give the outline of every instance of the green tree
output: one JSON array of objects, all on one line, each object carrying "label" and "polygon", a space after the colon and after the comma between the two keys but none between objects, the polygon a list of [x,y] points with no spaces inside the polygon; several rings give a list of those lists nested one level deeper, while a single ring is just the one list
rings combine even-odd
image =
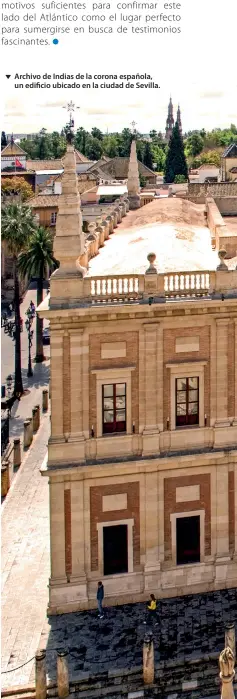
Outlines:
[{"label": "green tree", "polygon": [[164,175],[164,183],[170,183],[174,182],[175,176],[178,175],[184,175],[186,181],[188,178],[188,169],[186,160],[184,152],[184,146],[182,136],[180,133],[178,124],[176,121],[169,143],[167,156]]},{"label": "green tree", "polygon": [[85,155],[91,160],[98,161],[101,157],[103,148],[102,147],[102,142],[98,139],[91,136],[89,136],[86,142],[85,151]]},{"label": "green tree", "polygon": [[96,138],[101,141],[103,140],[103,134],[101,130],[96,127],[93,127],[91,131],[91,134],[93,138]]},{"label": "green tree", "polygon": [[117,157],[119,152],[118,149],[118,141],[116,135],[111,134],[113,135],[106,135],[103,139],[103,154],[104,154],[111,158]]},{"label": "green tree", "polygon": [[[43,301],[43,281],[48,278],[51,272],[59,266],[53,255],[53,239],[49,230],[39,227],[32,234],[28,242],[27,248],[18,256],[18,268],[20,276],[28,280],[32,277],[37,277],[37,306]],[[36,321],[36,352],[35,361],[39,363],[45,360],[43,349],[43,320],[37,314]]]},{"label": "green tree", "polygon": [[1,185],[1,189],[3,200],[7,197],[13,197],[18,195],[22,201],[25,201],[34,195],[32,186],[22,177],[3,177]]},{"label": "green tree", "polygon": [[129,157],[130,153],[131,143],[134,137],[130,129],[128,128],[124,128],[121,134],[118,134],[119,138],[118,140],[119,144],[119,156],[124,157]]},{"label": "green tree", "polygon": [[65,135],[61,136],[58,132],[54,131],[51,136],[53,155],[55,159],[59,159],[65,154],[66,150],[66,145],[67,145],[66,141],[66,137]]},{"label": "green tree", "polygon": [[186,179],[184,175],[176,175],[174,181],[174,183],[178,184],[185,183],[186,181]]},{"label": "green tree", "polygon": [[76,149],[78,149],[81,153],[85,155],[86,147],[87,140],[90,135],[89,134],[83,127],[80,127],[76,132],[74,139],[74,144]]},{"label": "green tree", "polygon": [[204,140],[198,132],[194,132],[191,136],[188,137],[187,142],[187,152],[189,156],[189,154],[193,157],[194,157],[200,154],[203,149],[204,144]]},{"label": "green tree", "polygon": [[1,149],[3,149],[7,144],[7,140],[6,136],[5,131],[2,131],[1,134]]},{"label": "green tree", "polygon": [[149,142],[146,142],[144,152],[144,156],[143,161],[146,166],[152,170],[153,170],[153,159],[151,147]]},{"label": "green tree", "polygon": [[15,367],[14,394],[23,395],[23,387],[21,365],[21,335],[20,331],[21,327],[20,318],[20,300],[19,285],[18,268],[17,264],[19,255],[26,246],[31,235],[35,229],[36,225],[31,208],[22,204],[18,205],[14,203],[10,203],[2,208],[2,239],[6,244],[8,250],[13,259],[14,293],[15,323]]},{"label": "green tree", "polygon": [[146,179],[143,175],[139,173],[140,188],[141,187],[143,188],[146,187]]}]

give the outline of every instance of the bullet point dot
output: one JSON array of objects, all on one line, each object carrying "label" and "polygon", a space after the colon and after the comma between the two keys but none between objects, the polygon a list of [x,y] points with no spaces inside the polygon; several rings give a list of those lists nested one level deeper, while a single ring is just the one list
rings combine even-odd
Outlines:
[{"label": "bullet point dot", "polygon": [[59,41],[58,39],[53,39],[53,42],[52,43],[56,45],[57,43],[58,45]]}]

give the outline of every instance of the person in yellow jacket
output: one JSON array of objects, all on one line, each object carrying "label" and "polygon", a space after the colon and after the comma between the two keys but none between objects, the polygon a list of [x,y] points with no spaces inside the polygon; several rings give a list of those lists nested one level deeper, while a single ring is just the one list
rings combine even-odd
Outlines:
[{"label": "person in yellow jacket", "polygon": [[148,605],[147,606],[147,617],[143,624],[154,622],[156,626],[158,624],[157,617],[157,602],[155,597],[153,593],[150,596],[150,600]]}]

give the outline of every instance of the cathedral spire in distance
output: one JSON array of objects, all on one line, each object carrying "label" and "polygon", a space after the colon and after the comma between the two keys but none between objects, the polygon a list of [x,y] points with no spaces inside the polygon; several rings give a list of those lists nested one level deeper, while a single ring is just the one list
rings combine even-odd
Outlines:
[{"label": "cathedral spire in distance", "polygon": [[177,114],[177,121],[180,133],[182,136],[182,127],[181,116],[180,105],[178,105]]},{"label": "cathedral spire in distance", "polygon": [[165,137],[167,141],[169,141],[172,134],[173,129],[174,125],[173,109],[173,105],[171,95],[168,107],[168,114],[167,118],[166,123]]}]

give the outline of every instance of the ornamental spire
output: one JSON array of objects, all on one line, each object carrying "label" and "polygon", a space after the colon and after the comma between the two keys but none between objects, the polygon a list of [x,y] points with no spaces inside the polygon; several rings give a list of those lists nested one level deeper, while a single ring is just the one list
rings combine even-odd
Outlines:
[{"label": "ornamental spire", "polygon": [[169,141],[172,134],[173,129],[174,125],[173,109],[173,105],[171,95],[168,107],[168,114],[166,122],[166,126],[165,137],[167,141]]},{"label": "ornamental spire", "polygon": [[[62,178],[62,193],[59,197],[58,211],[56,225],[56,232],[54,240],[54,255],[60,263],[60,268],[58,272],[62,277],[72,273],[78,274],[79,269],[78,264],[78,257],[84,253],[84,234],[82,228],[82,218],[76,171],[76,166],[75,151],[70,138],[68,138],[68,142],[66,154],[64,158],[64,172]],[[80,268],[80,274],[82,274],[82,268]]]},{"label": "ornamental spire", "polygon": [[140,185],[138,165],[136,147],[136,142],[133,138],[131,145],[130,157],[129,161],[128,180],[127,186],[128,188],[128,194],[130,209],[136,209],[140,207]]}]

